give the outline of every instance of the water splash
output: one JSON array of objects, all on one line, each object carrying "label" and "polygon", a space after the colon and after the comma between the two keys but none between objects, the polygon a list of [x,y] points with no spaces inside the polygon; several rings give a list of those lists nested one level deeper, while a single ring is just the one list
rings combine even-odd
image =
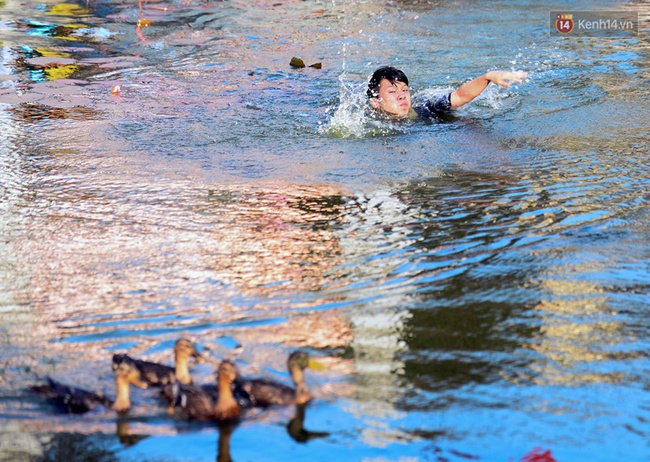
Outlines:
[{"label": "water splash", "polygon": [[[365,132],[364,128],[365,124],[365,98],[363,94],[363,88],[361,84],[348,81],[347,64],[347,59],[348,37],[344,36],[340,51],[341,59],[341,73],[339,76],[339,106],[334,109],[334,112],[328,124],[322,128],[321,132],[330,136],[343,138],[354,137],[362,137]],[[348,22],[347,16],[344,9],[342,19],[344,24]],[[332,0],[333,7],[336,7],[336,0]]]},{"label": "water splash", "polygon": [[333,113],[328,123],[321,128],[321,133],[330,136],[340,138],[358,138],[390,135],[405,132],[409,124],[400,122],[374,118],[371,114],[372,110],[368,103],[366,93],[367,80],[357,82],[348,80],[348,74],[344,71],[339,77],[340,86],[338,106],[333,106]]},{"label": "water splash", "polygon": [[366,133],[366,129],[368,118],[366,115],[367,105],[366,99],[363,90],[363,85],[359,83],[355,83],[347,81],[347,73],[344,71],[339,77],[340,87],[339,98],[340,104],[335,110],[330,120],[328,125],[324,127],[324,132],[329,135],[342,138],[351,137],[363,137]]}]

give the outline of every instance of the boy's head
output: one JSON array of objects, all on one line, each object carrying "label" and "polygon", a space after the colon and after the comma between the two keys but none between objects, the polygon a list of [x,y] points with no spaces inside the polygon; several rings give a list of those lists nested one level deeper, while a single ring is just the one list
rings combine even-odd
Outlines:
[{"label": "boy's head", "polygon": [[401,116],[405,116],[409,114],[411,107],[411,98],[408,83],[408,78],[401,70],[388,66],[384,66],[377,69],[369,80],[367,92],[371,105],[375,109],[380,110],[388,114]]}]

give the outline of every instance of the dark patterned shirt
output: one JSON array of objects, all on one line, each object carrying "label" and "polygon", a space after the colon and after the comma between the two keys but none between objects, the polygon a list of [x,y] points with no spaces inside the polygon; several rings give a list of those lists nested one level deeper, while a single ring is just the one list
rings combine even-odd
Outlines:
[{"label": "dark patterned shirt", "polygon": [[453,111],[453,108],[451,102],[451,97],[452,91],[446,94],[424,102],[425,103],[414,103],[413,108],[420,117],[430,118],[447,114]]}]

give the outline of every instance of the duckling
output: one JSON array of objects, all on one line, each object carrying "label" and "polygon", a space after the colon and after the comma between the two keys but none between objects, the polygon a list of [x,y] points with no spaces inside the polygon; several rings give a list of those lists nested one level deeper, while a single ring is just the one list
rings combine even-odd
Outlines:
[{"label": "duckling", "polygon": [[116,392],[115,401],[99,392],[94,392],[63,384],[47,376],[47,384],[29,387],[30,391],[46,398],[48,402],[67,413],[76,414],[85,413],[95,409],[102,408],[107,409],[111,408],[119,412],[127,411],[131,406],[128,386],[132,383],[137,386],[147,386],[140,382],[138,372],[126,364],[120,364],[115,372]]},{"label": "duckling", "polygon": [[79,414],[87,412],[100,407],[107,408],[111,408],[113,404],[113,400],[105,396],[101,393],[92,392],[84,389],[63,384],[55,380],[50,377],[46,377],[47,384],[31,386],[28,390],[45,398],[51,404],[65,412],[73,414]]},{"label": "duckling", "polygon": [[238,377],[236,366],[231,361],[225,360],[219,364],[217,371],[217,387],[211,386],[195,386],[178,383],[164,388],[163,394],[170,402],[172,406],[180,407],[189,418],[195,420],[210,420],[225,421],[234,419],[240,416],[243,408],[251,407],[252,403],[250,398],[244,390],[233,384]]},{"label": "duckling", "polygon": [[242,379],[241,384],[242,388],[249,394],[256,406],[265,407],[276,405],[281,405],[304,404],[310,401],[313,397],[304,380],[304,370],[308,368],[321,370],[325,368],[310,357],[308,353],[300,351],[295,351],[289,356],[287,365],[294,383],[295,389],[283,384],[264,378],[246,379]]},{"label": "duckling", "polygon": [[123,363],[117,366],[114,373],[116,388],[116,398],[112,408],[118,412],[124,412],[130,409],[131,405],[130,398],[130,392],[129,385],[132,384],[141,388],[148,388],[147,384],[141,380],[140,372],[129,364]]},{"label": "duckling", "polygon": [[168,366],[156,363],[135,359],[125,354],[115,354],[113,357],[113,369],[115,370],[122,363],[126,363],[140,371],[141,380],[150,386],[163,386],[168,384],[172,384],[177,380],[184,384],[192,384],[192,379],[189,372],[188,361],[190,357],[194,357],[199,364],[204,361],[203,357],[198,353],[193,343],[189,340],[185,338],[181,338],[176,343],[174,348],[175,360],[175,367]]}]

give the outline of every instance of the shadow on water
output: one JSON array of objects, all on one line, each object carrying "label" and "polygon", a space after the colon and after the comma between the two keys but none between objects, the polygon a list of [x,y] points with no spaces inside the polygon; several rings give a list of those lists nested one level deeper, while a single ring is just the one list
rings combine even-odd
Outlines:
[{"label": "shadow on water", "polygon": [[[533,241],[528,231],[536,225],[530,221],[519,233],[516,225],[522,214],[520,207],[513,208],[509,198],[524,193],[524,184],[509,175],[463,171],[447,171],[442,177],[422,180],[400,189],[394,194],[411,209],[419,210],[420,220],[411,224],[412,247],[418,262],[411,270],[414,287],[409,317],[404,326],[404,340],[408,345],[408,352],[404,356],[404,377],[418,390],[440,392],[473,384],[487,384],[500,381],[507,370],[526,369],[527,357],[518,358],[510,353],[519,348],[523,340],[531,337],[537,330],[532,324],[513,326],[510,321],[526,315],[536,300],[537,261],[533,258],[526,259],[517,254],[527,239],[539,244],[549,237],[541,235]],[[550,197],[542,191],[536,198],[528,197],[528,209],[547,208]],[[417,400],[406,409],[420,408],[423,403]]]},{"label": "shadow on water", "polygon": [[[240,424],[227,422],[216,424],[210,424],[180,421],[174,422],[172,428],[165,428],[158,423],[151,423],[152,419],[124,416],[118,416],[116,420],[116,435],[105,433],[86,433],[80,428],[79,432],[59,431],[54,433],[42,432],[37,434],[21,433],[6,427],[0,435],[0,443],[2,450],[0,460],[13,461],[100,461],[104,462],[134,459],[152,461],[167,460],[172,453],[179,450],[173,440],[161,438],[161,434],[189,435],[191,441],[196,433],[203,433],[215,443],[211,453],[216,449],[216,461],[230,461],[234,459],[231,453],[231,439]],[[331,433],[320,431],[311,431],[304,427],[306,405],[295,406],[292,416],[287,413],[286,436],[303,445],[315,440],[328,437]],[[148,438],[153,438],[156,449],[147,454],[136,450],[138,445],[142,445]],[[202,460],[206,460],[205,455],[188,449],[187,456],[191,458],[198,457]],[[136,451],[132,456],[126,455],[131,447]]]}]

